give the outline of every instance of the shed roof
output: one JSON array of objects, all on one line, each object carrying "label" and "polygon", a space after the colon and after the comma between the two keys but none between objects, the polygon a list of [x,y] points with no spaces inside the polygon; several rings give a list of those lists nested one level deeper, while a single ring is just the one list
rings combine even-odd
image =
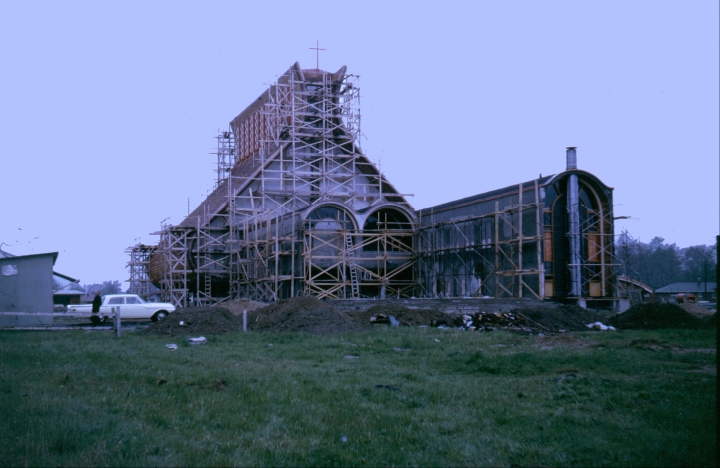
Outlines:
[{"label": "shed roof", "polygon": [[[519,184],[516,184],[502,188],[490,191],[471,196],[418,210],[423,216],[432,212],[436,213],[448,209],[452,209],[461,206],[489,200],[506,195],[510,193],[517,193]],[[543,186],[555,176],[551,175],[525,182],[521,185],[527,189],[532,188],[537,180],[539,186]]]},{"label": "shed roof", "polygon": [[716,289],[716,283],[712,282],[681,282],[679,283],[675,283],[656,289],[655,293],[704,293],[707,289],[707,292],[714,292]]},{"label": "shed roof", "polygon": [[65,289],[61,289],[53,292],[53,295],[72,296],[81,296],[85,294],[83,291],[71,290]]},{"label": "shed roof", "polygon": [[[57,272],[53,271],[54,279],[64,284],[67,283],[78,283],[80,280],[68,276]],[[19,256],[7,252],[0,249],[0,259],[5,258],[22,258],[29,257],[35,255],[49,255],[47,254],[38,254]],[[53,263],[55,263],[58,256],[58,252],[52,252],[53,258]]]}]

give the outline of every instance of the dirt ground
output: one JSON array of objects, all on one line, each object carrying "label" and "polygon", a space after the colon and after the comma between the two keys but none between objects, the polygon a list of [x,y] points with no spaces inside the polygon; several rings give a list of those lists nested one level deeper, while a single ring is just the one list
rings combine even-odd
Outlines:
[{"label": "dirt ground", "polygon": [[[468,330],[490,330],[505,329],[526,332],[546,332],[554,333],[567,331],[588,330],[587,324],[599,322],[621,329],[688,328],[706,328],[715,326],[715,315],[704,314],[703,319],[675,304],[645,304],[633,307],[622,314],[614,315],[608,312],[588,310],[572,305],[550,304],[535,308],[518,308],[505,313],[491,314],[476,313],[471,315],[448,314],[432,309],[410,309],[397,304],[380,304],[363,311],[344,312],[330,302],[307,296],[284,300],[268,305],[246,300],[231,301],[214,307],[178,309],[161,322],[154,323],[139,333],[173,336],[201,336],[242,331],[242,310],[248,310],[248,330],[271,332],[304,332],[314,334],[327,334],[370,330],[375,326],[388,326],[389,316],[393,316],[403,326],[437,326],[462,327]],[[380,318],[374,322],[370,321],[372,317]]]}]

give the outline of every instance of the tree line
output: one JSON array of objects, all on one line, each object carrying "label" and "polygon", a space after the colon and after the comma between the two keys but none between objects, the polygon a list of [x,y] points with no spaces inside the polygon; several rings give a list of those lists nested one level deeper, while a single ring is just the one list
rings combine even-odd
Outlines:
[{"label": "tree line", "polygon": [[78,283],[71,288],[78,291],[82,291],[86,294],[90,295],[94,295],[94,291],[99,291],[100,295],[103,296],[107,294],[118,294],[123,293],[121,283],[117,280],[113,281],[104,281],[101,283],[96,283],[80,285]]},{"label": "tree line", "polygon": [[648,244],[633,238],[627,231],[623,231],[618,238],[615,247],[615,252],[620,264],[617,273],[640,281],[656,289],[678,282],[715,282],[717,278],[716,270],[717,262],[717,242],[713,245],[698,245],[682,248],[674,244],[667,244],[662,237],[654,237]]}]

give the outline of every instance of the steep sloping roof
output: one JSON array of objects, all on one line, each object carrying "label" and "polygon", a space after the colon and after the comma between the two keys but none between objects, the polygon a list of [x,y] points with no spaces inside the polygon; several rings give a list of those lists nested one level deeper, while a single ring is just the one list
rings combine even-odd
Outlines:
[{"label": "steep sloping roof", "polygon": [[[214,191],[179,224],[180,227],[196,227],[199,219],[202,224],[209,220],[226,206],[228,198],[228,190],[229,178],[225,178]],[[236,193],[251,180],[251,176],[261,167],[256,162],[255,158],[247,158],[234,166],[230,172],[231,178],[242,178],[246,182],[237,187],[233,187],[233,192]]]},{"label": "steep sloping roof", "polygon": [[[228,177],[219,184],[215,190],[177,226],[184,228],[198,227],[198,220],[202,226],[226,208],[228,200]],[[384,195],[389,202],[405,205],[412,211],[410,204],[380,172],[376,166],[356,147],[355,154],[358,159],[356,167],[359,172],[375,181],[382,181]],[[230,170],[229,177],[242,182],[231,188],[234,196],[243,191],[264,167],[253,156],[242,159]],[[275,91],[274,84],[231,121],[230,125],[234,133],[241,123],[257,113]],[[292,78],[303,81],[306,75],[320,75],[325,72],[318,70],[302,70],[297,62],[278,79],[278,83],[286,83]],[[275,148],[272,155],[265,160],[264,165],[267,166],[279,156],[285,147]],[[334,81],[341,80],[345,73],[345,65],[340,70],[332,75]],[[347,140],[349,135],[343,131],[343,135],[334,135],[340,140]]]}]

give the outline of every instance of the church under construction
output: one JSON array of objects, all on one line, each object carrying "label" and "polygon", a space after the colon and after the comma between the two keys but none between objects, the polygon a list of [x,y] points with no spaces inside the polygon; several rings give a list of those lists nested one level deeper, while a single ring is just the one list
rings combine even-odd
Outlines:
[{"label": "church under construction", "polygon": [[302,69],[297,62],[229,124],[229,129],[217,136],[218,179],[214,191],[178,225],[162,225],[157,246],[139,244],[129,248],[130,291],[146,296],[159,293],[178,307],[211,304],[238,298],[269,302],[300,295],[335,298],[484,296],[589,301],[612,305],[616,295],[612,190],[590,173],[577,169],[575,148],[567,148],[567,170],[559,174],[416,211],[361,151],[358,76],[347,74],[345,66],[333,73],[315,69]]}]

